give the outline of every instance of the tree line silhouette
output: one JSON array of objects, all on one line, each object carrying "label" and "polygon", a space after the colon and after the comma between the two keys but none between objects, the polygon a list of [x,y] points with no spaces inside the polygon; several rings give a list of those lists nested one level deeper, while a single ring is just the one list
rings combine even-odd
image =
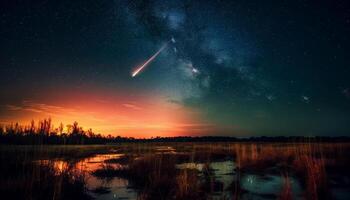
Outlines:
[{"label": "tree line silhouette", "polygon": [[84,130],[76,121],[72,123],[65,126],[61,122],[58,127],[54,127],[50,118],[42,120],[40,120],[37,124],[33,119],[29,125],[22,125],[18,123],[12,123],[8,125],[0,125],[0,144],[55,144],[104,144],[118,141],[120,142],[128,140],[132,140],[133,138],[114,137],[110,135],[104,136],[103,135],[94,133],[92,129]]},{"label": "tree line silhouette", "polygon": [[22,125],[18,123],[12,123],[8,125],[0,125],[0,144],[21,144],[32,145],[55,144],[102,144],[128,142],[297,142],[350,142],[350,138],[345,136],[341,137],[323,137],[286,136],[270,137],[265,136],[257,137],[246,137],[240,138],[228,136],[209,136],[193,137],[189,136],[173,137],[158,137],[136,139],[132,137],[126,137],[97,134],[92,131],[92,129],[84,130],[76,121],[72,124],[64,126],[61,122],[58,127],[54,127],[50,118],[42,120],[40,120],[37,124],[33,119],[29,125]]}]

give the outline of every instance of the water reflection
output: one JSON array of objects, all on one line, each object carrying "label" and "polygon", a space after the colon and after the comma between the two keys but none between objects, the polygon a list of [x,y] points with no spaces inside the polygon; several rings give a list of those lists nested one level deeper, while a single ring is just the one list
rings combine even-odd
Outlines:
[{"label": "water reflection", "polygon": [[[243,196],[244,199],[273,199],[279,196],[283,188],[284,181],[282,176],[272,175],[265,175],[247,174],[242,176],[241,183],[241,187],[245,190],[249,192],[245,194]],[[293,199],[302,199],[302,190],[299,181],[298,181],[293,177],[289,177],[289,179],[291,186],[292,191]]]},{"label": "water reflection", "polygon": [[157,151],[157,154],[166,153],[170,153],[174,154],[176,153],[176,149],[170,146],[159,146],[154,149]]},{"label": "water reflection", "polygon": [[43,160],[37,161],[42,165],[52,165],[56,173],[60,173],[64,170],[66,170],[69,168],[74,169],[75,173],[83,173],[85,178],[86,185],[90,195],[94,197],[94,199],[100,200],[119,199],[137,199],[137,192],[130,188],[129,180],[118,177],[110,177],[107,179],[102,178],[92,175],[92,172],[98,169],[108,166],[108,167],[119,168],[126,167],[118,163],[108,163],[107,165],[105,161],[122,157],[125,154],[99,154],[94,156],[93,156],[74,163],[61,160]]},{"label": "water reflection", "polygon": [[[213,173],[214,177],[216,183],[221,185],[220,189],[216,189],[215,194],[214,192],[211,196],[211,198],[217,199],[216,198],[222,199],[222,197],[224,197],[228,198],[232,196],[232,192],[230,191],[230,187],[232,183],[234,180],[235,176],[233,172],[235,167],[235,165],[233,161],[224,161],[220,162],[214,162],[210,163],[210,169]],[[193,163],[186,163],[178,164],[176,167],[179,169],[195,169],[202,173],[199,174],[203,180],[204,178],[205,163],[195,163],[191,162]]]},{"label": "water reflection", "polygon": [[235,165],[233,161],[225,161],[221,162],[212,162],[210,165],[210,166],[214,171],[215,175],[215,179],[223,183],[224,187],[223,186],[224,190],[227,190],[228,188],[234,180],[234,171]]},{"label": "water reflection", "polygon": [[[42,160],[38,162],[43,165],[49,165],[53,166],[56,172],[59,173],[68,168],[73,169],[79,173],[84,173],[85,180],[89,194],[98,200],[121,199],[137,199],[137,192],[133,189],[131,187],[129,180],[118,177],[111,177],[105,178],[97,177],[92,174],[95,170],[106,167],[119,168],[127,167],[128,166],[115,162],[105,162],[112,160],[117,160],[125,155],[123,154],[112,153],[114,154],[99,154],[82,160],[78,162],[69,162],[62,160]],[[230,160],[224,161],[207,163],[193,163],[195,162],[177,164],[176,167],[181,170],[186,169],[194,169],[198,171],[198,175],[204,183],[209,170],[210,174],[215,184],[219,186],[211,192],[210,197],[212,199],[229,199],[233,198],[233,193],[232,184],[238,181],[235,172],[236,165],[234,161]],[[284,181],[281,176],[269,174],[259,175],[246,173],[241,175],[240,184],[241,188],[245,192],[241,195],[241,199],[276,199],[280,194],[283,188]],[[301,199],[302,193],[302,189],[298,180],[293,177],[290,177],[290,181],[293,199]],[[173,151],[173,149],[166,147],[160,147],[159,151]]]},{"label": "water reflection", "polygon": [[[240,181],[241,187],[245,192],[242,196],[242,199],[276,199],[280,194],[283,188],[283,177],[276,175],[269,175],[269,174],[262,176],[263,175],[249,174],[247,173],[242,176]],[[233,182],[237,181],[237,177],[234,171],[235,167],[235,162],[231,161],[224,161],[220,162],[214,162],[210,163],[210,168],[214,173],[215,181],[216,181],[222,184],[222,191],[215,191],[211,196],[211,198],[216,199],[222,199],[223,197],[231,199],[233,194],[231,188]],[[294,177],[289,177],[290,182],[293,196],[293,199],[302,199],[302,189],[299,181]],[[195,169],[201,172],[203,172],[205,165],[204,163],[184,163],[176,165],[178,169]],[[202,177],[204,173],[200,173]]]},{"label": "water reflection", "polygon": [[[123,154],[99,154],[92,157],[87,158],[77,163],[77,167],[81,170],[87,172],[92,172],[106,165],[105,161],[107,160],[120,158],[121,157],[125,155]],[[107,165],[111,166],[115,168],[120,168],[124,166],[118,163],[110,163]]]},{"label": "water reflection", "polygon": [[106,180],[108,179],[101,179],[92,175],[88,178],[87,182],[87,186],[90,191],[95,191],[100,188],[106,188],[107,191],[105,193],[95,192],[90,192],[90,193],[95,199],[100,200],[121,199],[137,199],[137,194],[131,187],[130,189],[129,180],[117,177],[116,177]]}]

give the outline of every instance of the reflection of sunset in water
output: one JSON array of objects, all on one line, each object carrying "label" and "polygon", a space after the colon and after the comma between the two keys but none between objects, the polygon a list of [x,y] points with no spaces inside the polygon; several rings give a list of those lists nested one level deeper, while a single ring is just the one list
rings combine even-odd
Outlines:
[{"label": "reflection of sunset in water", "polygon": [[[126,167],[118,163],[105,163],[106,160],[119,158],[125,154],[99,154],[94,156],[84,159],[76,163],[70,163],[66,161],[60,160],[41,160],[37,163],[44,166],[47,165],[51,165],[55,171],[57,175],[60,175],[64,170],[73,169],[73,173],[83,174],[86,184],[86,186],[90,193],[95,199],[99,200],[110,199],[127,198],[136,199],[137,195],[135,191],[129,188],[129,180],[117,177],[110,178],[107,182],[107,180],[95,177],[92,173],[96,170],[100,169],[107,166],[115,169],[124,167]],[[110,192],[106,194],[96,194],[93,192],[91,192],[100,188],[107,188]]]},{"label": "reflection of sunset in water", "polygon": [[[125,154],[99,154],[92,157],[86,158],[80,161],[75,163],[73,162],[69,162],[62,160],[40,160],[38,163],[45,166],[46,165],[52,165],[54,169],[57,173],[60,173],[69,168],[73,168],[78,173],[90,173],[106,165],[104,162],[106,160],[118,158],[124,155]],[[124,166],[117,163],[111,163],[107,165],[109,165],[115,168],[119,168]]]}]

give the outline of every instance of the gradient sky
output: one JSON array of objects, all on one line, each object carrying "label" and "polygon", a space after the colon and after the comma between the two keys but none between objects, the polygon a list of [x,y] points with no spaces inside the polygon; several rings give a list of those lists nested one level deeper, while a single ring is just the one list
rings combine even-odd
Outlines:
[{"label": "gradient sky", "polygon": [[[310,1],[306,0],[274,1],[221,0],[215,1],[168,1],[76,0],[46,1],[6,0],[0,2],[0,123],[5,124],[13,122],[29,123],[32,118],[36,120],[51,117],[54,123],[68,124],[77,121],[83,126],[104,134],[140,137],[190,135],[273,136],[278,135],[331,135],[350,135],[350,6],[348,0]],[[133,78],[130,73],[141,65],[173,37],[177,43],[171,43],[139,74]]]}]

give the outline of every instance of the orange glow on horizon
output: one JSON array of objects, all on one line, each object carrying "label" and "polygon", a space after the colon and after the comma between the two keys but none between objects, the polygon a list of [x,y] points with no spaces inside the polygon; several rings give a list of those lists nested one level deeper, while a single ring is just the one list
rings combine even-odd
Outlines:
[{"label": "orange glow on horizon", "polygon": [[84,93],[77,94],[69,98],[44,100],[40,102],[36,100],[25,100],[17,104],[9,104],[2,108],[5,112],[0,115],[0,124],[17,123],[28,125],[32,119],[37,122],[42,119],[50,117],[56,128],[62,122],[65,126],[76,121],[86,130],[90,128],[96,133],[100,133],[104,135],[123,136],[141,138],[148,138],[158,136],[171,136],[194,135],[202,134],[211,129],[211,125],[203,122],[199,119],[199,113],[194,110],[185,107],[181,105],[170,102],[167,98],[155,95],[119,96],[115,95],[103,96],[96,93]]}]

